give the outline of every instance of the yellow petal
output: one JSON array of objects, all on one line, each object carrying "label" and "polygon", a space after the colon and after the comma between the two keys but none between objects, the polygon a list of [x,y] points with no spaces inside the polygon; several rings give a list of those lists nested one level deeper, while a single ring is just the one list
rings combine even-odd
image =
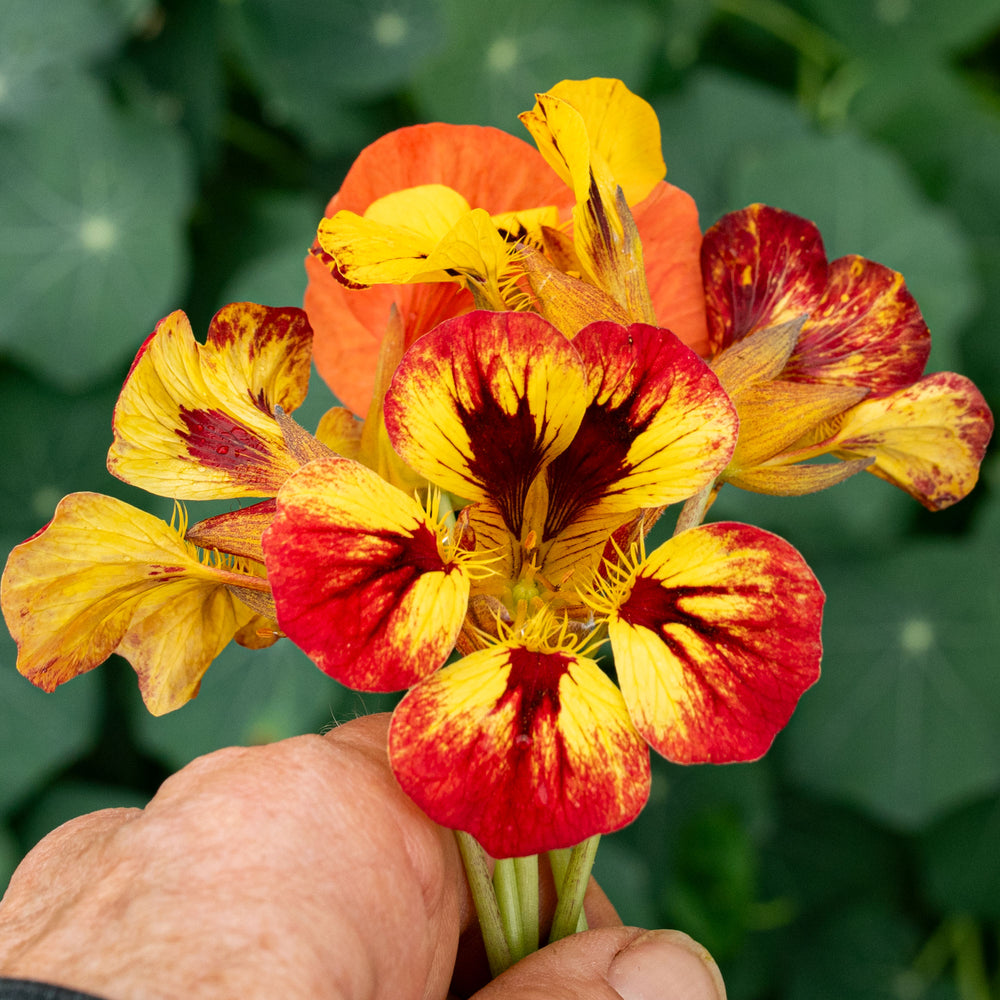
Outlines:
[{"label": "yellow petal", "polygon": [[588,402],[582,362],[571,344],[559,331],[534,314],[477,311],[445,322],[416,342],[403,358],[385,400],[385,420],[392,443],[404,461],[434,483],[468,500],[495,500],[510,530],[519,537],[525,499],[531,482],[542,468],[573,439]]},{"label": "yellow petal", "polygon": [[790,716],[801,694],[819,675],[822,590],[800,555],[783,539],[751,526],[727,522],[699,526],[674,536],[640,564],[610,616],[608,627],[621,689],[638,731],[665,757],[679,763],[747,761],[761,757]]},{"label": "yellow petal", "polygon": [[178,310],[162,320],[139,352],[116,404],[113,421],[114,441],[108,455],[108,469],[120,479],[159,495],[187,499],[213,499],[275,495],[283,481],[300,465],[288,449],[273,415],[276,406],[288,413],[298,407],[307,392],[311,350],[311,332],[303,312],[294,308],[274,309],[249,303],[235,303],[224,308],[213,318],[205,345],[195,342],[187,316]]},{"label": "yellow petal", "polygon": [[833,423],[835,430],[824,447],[846,458],[875,458],[868,471],[903,489],[931,511],[946,508],[966,496],[978,481],[979,468],[994,426],[992,416],[979,390],[967,378],[948,372],[929,375],[909,387],[885,396],[864,400]]},{"label": "yellow petal", "polygon": [[551,88],[548,94],[569,104],[579,113],[585,125],[592,153],[603,158],[631,206],[643,200],[666,174],[666,167],[662,155],[660,129],[655,111],[646,101],[629,90],[619,79],[593,78],[582,81],[565,80]]},{"label": "yellow petal", "polygon": [[18,647],[18,670],[46,691],[101,664],[113,651],[127,657],[137,672],[143,698],[150,711],[158,715],[173,710],[197,695],[200,679],[214,658],[254,613],[234,597],[226,585],[242,578],[247,585],[265,586],[252,577],[201,563],[195,548],[184,542],[173,528],[153,516],[110,497],[85,492],[63,498],[50,525],[13,550],[3,574],[2,610]]}]

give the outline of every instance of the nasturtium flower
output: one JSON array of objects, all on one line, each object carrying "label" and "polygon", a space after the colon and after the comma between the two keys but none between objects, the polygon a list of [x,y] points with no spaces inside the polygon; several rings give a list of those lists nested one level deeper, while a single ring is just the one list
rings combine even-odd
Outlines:
[{"label": "nasturtium flower", "polygon": [[205,670],[232,638],[253,648],[268,644],[276,638],[275,626],[237,598],[234,589],[267,591],[262,565],[217,553],[202,553],[184,537],[183,518],[173,525],[119,500],[98,494],[84,493],[65,496],[48,525],[11,552],[2,578],[3,615],[18,646],[18,670],[34,684],[47,691],[102,664],[114,652],[126,658],[136,671],[143,700],[151,713],[158,715],[176,709],[196,695]]},{"label": "nasturtium flower", "polygon": [[[741,422],[740,442],[721,480],[757,492],[791,495],[818,490],[865,469],[905,490],[931,510],[945,508],[973,489],[994,422],[982,395],[968,379],[952,373],[922,374],[930,351],[930,332],[900,273],[856,255],[828,262],[818,230],[811,222],[773,207],[754,205],[724,217],[706,233],[701,253],[707,301],[711,363],[738,408]],[[821,455],[840,458],[838,463],[810,463]]]},{"label": "nasturtium flower", "polygon": [[358,414],[367,413],[383,331],[395,311],[406,348],[439,322],[478,306],[497,310],[535,308],[570,336],[594,320],[659,323],[701,352],[708,343],[698,258],[701,235],[693,199],[665,181],[658,125],[653,109],[616,80],[562,81],[521,117],[540,150],[498,130],[473,126],[421,125],[385,135],[361,154],[328,208],[307,266],[310,280],[304,303],[314,328],[317,367],[337,395]]},{"label": "nasturtium flower", "polygon": [[[137,672],[144,702],[154,715],[171,711],[195,696],[206,668],[231,639],[253,648],[269,644],[278,638],[274,607],[264,569],[261,536],[275,514],[274,495],[302,463],[333,453],[287,417],[304,399],[310,370],[310,329],[303,310],[235,302],[213,317],[205,345],[195,342],[187,317],[178,311],[163,319],[137,353],[115,408],[108,468],[119,478],[154,493],[182,499],[271,498],[243,509],[215,516],[188,529],[186,512],[178,508],[170,524],[116,499],[96,494],[74,494],[61,501],[51,523],[12,551],[3,574],[1,607],[18,648],[18,670],[46,691],[97,666],[115,651],[129,660]],[[343,417],[334,412],[325,421],[326,437],[334,445],[351,437]]]},{"label": "nasturtium flower", "polygon": [[[447,321],[409,347],[392,380],[384,401],[386,431],[396,453],[432,485],[418,497],[396,488],[356,461],[336,456],[304,464],[280,489],[274,520],[264,534],[264,554],[280,627],[326,672],[354,689],[409,690],[393,715],[389,756],[402,787],[435,821],[473,834],[494,856],[519,856],[573,844],[631,821],[646,800],[649,784],[648,745],[678,762],[751,760],[763,754],[819,671],[822,591],[800,555],[782,539],[746,524],[712,524],[683,531],[647,556],[644,536],[664,506],[689,499],[714,481],[730,460],[738,431],[734,408],[709,367],[669,331],[649,324],[594,322],[571,339],[533,313],[476,311]],[[619,686],[597,662],[598,648],[610,639]],[[445,664],[456,645],[462,658]]]}]

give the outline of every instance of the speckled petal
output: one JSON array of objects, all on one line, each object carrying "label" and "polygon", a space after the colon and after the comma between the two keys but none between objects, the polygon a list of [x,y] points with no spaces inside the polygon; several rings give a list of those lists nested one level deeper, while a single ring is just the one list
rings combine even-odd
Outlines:
[{"label": "speckled petal", "polygon": [[401,786],[431,818],[445,826],[471,832],[493,857],[523,856],[577,844],[589,836],[618,829],[636,816],[648,796],[650,777],[648,751],[630,721],[620,693],[593,660],[566,652],[540,652],[506,643],[475,652],[428,678],[407,694],[394,713],[390,733],[390,760]]},{"label": "speckled petal", "polygon": [[715,523],[685,531],[666,542],[639,566],[623,600],[608,622],[619,682],[637,729],[664,757],[679,763],[750,761],[763,755],[789,718],[801,694],[819,677],[820,632],[823,591],[799,553],[785,541],[756,527],[732,523]]}]

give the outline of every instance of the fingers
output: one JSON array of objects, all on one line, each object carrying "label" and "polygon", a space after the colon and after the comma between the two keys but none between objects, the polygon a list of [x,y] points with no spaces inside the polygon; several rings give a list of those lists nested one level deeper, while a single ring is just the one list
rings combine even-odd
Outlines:
[{"label": "fingers", "polygon": [[687,936],[677,931],[642,931],[635,928],[610,927],[570,936],[526,958],[474,995],[473,1000],[725,1000],[725,990],[720,973],[707,951]]},{"label": "fingers", "polygon": [[[453,836],[427,819],[399,789],[387,764],[387,716],[352,722],[325,736],[299,737],[269,746],[226,749],[199,759],[167,780],[145,810],[94,816],[74,823],[43,845],[14,882],[3,908],[43,906],[47,916],[0,965],[4,973],[49,980],[117,998],[207,995],[320,1000],[325,998],[411,995],[414,981],[428,982],[428,995],[444,996],[450,981],[467,892]],[[64,882],[75,873],[75,892],[64,893]]]}]

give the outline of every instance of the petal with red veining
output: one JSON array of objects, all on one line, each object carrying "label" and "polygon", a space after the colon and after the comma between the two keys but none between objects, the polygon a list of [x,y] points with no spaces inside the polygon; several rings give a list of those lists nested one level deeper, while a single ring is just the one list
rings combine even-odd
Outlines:
[{"label": "petal with red veining", "polygon": [[620,686],[638,731],[665,757],[679,763],[748,761],[762,756],[790,716],[800,696],[819,676],[822,589],[798,552],[784,540],[755,527],[732,523],[714,523],[685,531],[665,543],[640,564],[608,624]]},{"label": "petal with red veining", "polygon": [[[253,618],[253,612],[234,597],[227,587],[239,575],[200,561],[197,551],[164,521],[113,498],[89,493],[67,495],[59,504],[51,523],[11,552],[2,580],[2,611],[18,647],[18,670],[37,686],[47,691],[98,666],[115,651],[129,659],[138,675],[142,696],[149,710],[158,716],[179,707],[196,695],[205,670],[238,630]],[[264,586],[251,575],[245,582]]]},{"label": "petal with red veining", "polygon": [[458,560],[452,560],[441,544],[435,523],[415,500],[354,460],[335,458],[308,463],[289,479],[278,496],[277,513],[264,538],[264,550],[280,628],[328,674],[356,689],[390,691],[408,687],[441,665],[454,647],[468,605],[469,579]]},{"label": "petal with red veining", "polygon": [[890,395],[862,400],[831,425],[836,429],[827,442],[825,449],[848,458],[875,458],[867,470],[902,489],[930,510],[942,510],[966,496],[976,484],[982,460],[993,429],[993,417],[982,395],[970,380],[952,372],[932,374]]},{"label": "petal with red veining", "polygon": [[299,406],[307,390],[310,361],[311,332],[302,310],[291,308],[276,309],[249,303],[233,303],[214,316],[205,345],[195,342],[187,317],[179,310],[162,320],[137,355],[115,407],[113,426],[115,438],[108,455],[108,469],[117,477],[156,494],[186,499],[214,499],[274,495],[299,464],[289,452],[272,414],[277,405],[287,412]]},{"label": "petal with red veining", "polygon": [[592,659],[563,651],[541,652],[511,643],[477,651],[426,679],[406,695],[394,713],[390,731],[390,761],[403,789],[435,822],[471,833],[493,857],[523,856],[577,844],[588,837],[618,829],[634,819],[648,796],[650,777],[648,750],[630,721],[620,693]]},{"label": "petal with red veining", "polygon": [[875,393],[884,394],[913,383],[921,376],[930,351],[930,334],[916,303],[906,287],[902,275],[882,265],[858,256],[849,256],[833,261],[830,266],[827,287],[805,322],[798,342],[786,366],[782,377],[799,381],[831,383],[869,388]]},{"label": "petal with red veining", "polygon": [[587,369],[589,403],[577,433],[567,448],[545,469],[549,506],[542,540],[552,538],[582,515],[593,516],[667,505],[687,499],[712,480],[726,467],[737,441],[737,418],[733,405],[711,369],[669,331],[641,324],[625,327],[601,321],[586,328],[572,341]]},{"label": "petal with red veining", "polygon": [[827,285],[828,264],[820,235],[814,224],[793,214],[764,205],[756,204],[724,216],[706,232],[703,240],[701,265],[705,290],[710,349],[715,354],[758,329],[778,325],[814,310]]},{"label": "petal with red veining", "polygon": [[475,312],[444,323],[416,343],[402,359],[385,399],[385,419],[392,445],[407,464],[443,488],[470,500],[494,499],[515,537],[520,533],[523,505],[530,483],[547,463],[568,445],[579,426],[587,401],[583,366],[573,345],[555,328],[535,314]]}]

